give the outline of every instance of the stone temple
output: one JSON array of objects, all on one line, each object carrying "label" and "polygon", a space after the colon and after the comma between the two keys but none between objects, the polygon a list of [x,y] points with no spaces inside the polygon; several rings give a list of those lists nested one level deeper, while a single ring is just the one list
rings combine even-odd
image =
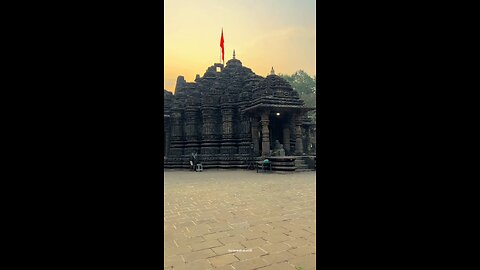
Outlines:
[{"label": "stone temple", "polygon": [[258,76],[249,68],[243,66],[241,61],[235,58],[235,51],[232,58],[225,65],[217,63],[207,69],[203,77],[196,76],[195,82],[186,82],[182,75],[177,78],[175,94],[164,90],[164,168],[188,168],[190,155],[196,151],[204,168],[247,168],[252,160],[271,159],[274,169],[296,170],[302,166],[313,167],[313,160],[316,155],[315,144],[315,125],[308,120],[305,113],[316,108],[306,107],[298,94],[287,81],[276,75],[272,67],[271,74],[266,77]]}]

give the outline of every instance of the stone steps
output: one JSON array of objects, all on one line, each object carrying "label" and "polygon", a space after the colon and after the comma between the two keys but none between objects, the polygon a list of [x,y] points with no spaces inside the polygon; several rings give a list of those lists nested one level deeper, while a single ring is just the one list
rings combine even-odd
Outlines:
[{"label": "stone steps", "polygon": [[296,171],[300,172],[301,171],[309,171],[314,170],[314,164],[309,159],[307,162],[307,157],[300,157],[295,160],[295,166],[297,167]]},{"label": "stone steps", "polygon": [[308,166],[305,161],[300,159],[301,160],[297,159],[295,161],[295,166],[299,169],[303,169],[308,168]]},{"label": "stone steps", "polygon": [[[289,157],[269,157],[272,167],[272,171],[292,172],[307,171],[313,170],[315,169],[313,161],[313,157],[287,156]],[[245,161],[244,157],[240,157],[235,160],[208,160],[204,161],[200,160],[202,164],[204,169],[247,169],[249,161]],[[188,160],[169,160],[167,159],[164,163],[164,169],[189,169],[190,165]]]}]

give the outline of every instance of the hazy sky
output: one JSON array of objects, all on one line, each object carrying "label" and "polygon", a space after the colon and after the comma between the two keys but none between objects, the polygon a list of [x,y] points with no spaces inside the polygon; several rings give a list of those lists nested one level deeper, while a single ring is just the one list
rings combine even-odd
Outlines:
[{"label": "hazy sky", "polygon": [[220,62],[220,41],[221,31],[223,26],[225,52],[225,63],[232,58],[234,48],[236,53],[236,58],[260,76],[268,75],[273,65],[276,73],[291,74],[298,70],[302,69],[312,76],[316,74],[315,63],[316,54],[315,15],[315,0],[164,0],[164,51],[165,55],[164,64],[164,88],[169,91],[174,91],[177,76],[183,75],[188,83],[194,81],[196,74],[203,75],[208,67]]}]

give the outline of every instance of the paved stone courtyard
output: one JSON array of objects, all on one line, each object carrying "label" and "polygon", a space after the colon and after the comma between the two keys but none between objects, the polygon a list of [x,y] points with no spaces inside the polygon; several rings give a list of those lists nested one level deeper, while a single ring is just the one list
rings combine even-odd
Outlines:
[{"label": "paved stone courtyard", "polygon": [[258,173],[246,170],[207,170],[200,172],[173,170],[166,170],[164,184],[164,269],[189,270],[217,269],[228,270],[247,270],[251,269],[268,270],[300,269],[309,270],[316,268],[316,218],[315,171],[282,174],[278,173]]}]

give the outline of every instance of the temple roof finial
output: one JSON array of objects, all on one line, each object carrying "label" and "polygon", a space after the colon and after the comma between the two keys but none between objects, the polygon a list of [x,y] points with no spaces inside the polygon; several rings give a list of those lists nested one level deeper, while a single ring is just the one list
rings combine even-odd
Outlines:
[{"label": "temple roof finial", "polygon": [[272,65],[271,74],[271,75],[275,75],[275,72],[273,67]]},{"label": "temple roof finial", "polygon": [[233,51],[233,59],[235,59],[235,48]]}]

